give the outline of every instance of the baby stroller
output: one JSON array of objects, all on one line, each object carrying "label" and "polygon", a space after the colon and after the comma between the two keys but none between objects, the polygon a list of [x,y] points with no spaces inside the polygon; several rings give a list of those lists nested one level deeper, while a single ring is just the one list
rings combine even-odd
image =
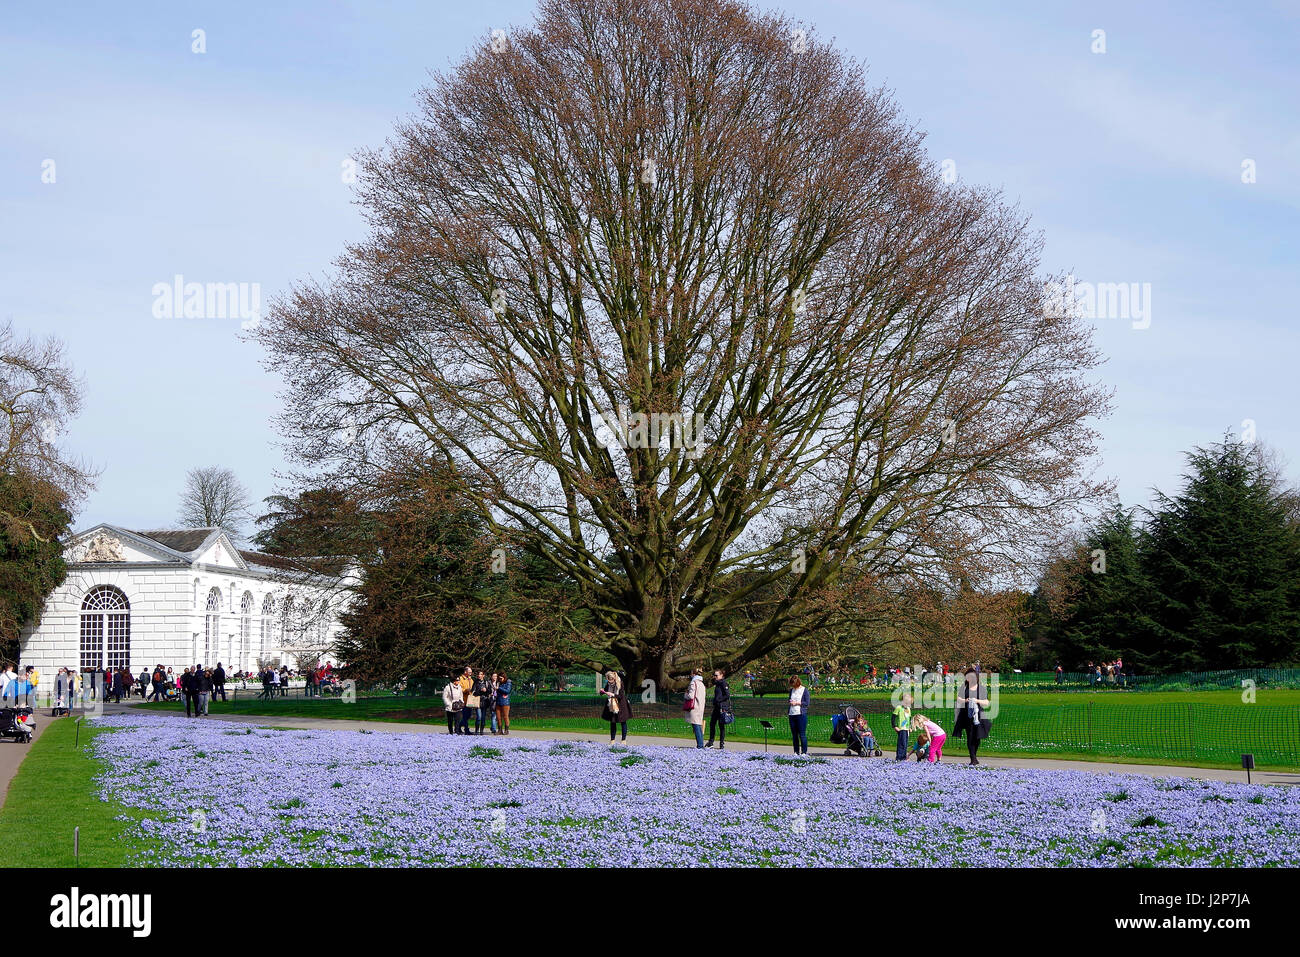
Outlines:
[{"label": "baby stroller", "polygon": [[868,727],[865,732],[859,731],[857,722],[861,715],[855,707],[847,706],[840,714],[832,716],[832,730],[831,739],[832,743],[846,745],[845,755],[855,754],[862,757],[881,756],[881,750],[876,746],[876,742]]},{"label": "baby stroller", "polygon": [[0,708],[0,736],[12,738],[21,743],[30,743],[31,739],[36,727],[36,722],[33,709],[26,707],[6,707]]}]

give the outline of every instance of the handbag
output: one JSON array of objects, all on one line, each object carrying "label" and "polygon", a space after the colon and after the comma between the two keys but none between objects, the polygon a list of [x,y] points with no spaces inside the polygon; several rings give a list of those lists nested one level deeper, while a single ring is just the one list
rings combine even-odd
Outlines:
[{"label": "handbag", "polygon": [[481,707],[481,698],[477,695],[471,695],[468,699],[467,706],[472,709],[477,709]]}]

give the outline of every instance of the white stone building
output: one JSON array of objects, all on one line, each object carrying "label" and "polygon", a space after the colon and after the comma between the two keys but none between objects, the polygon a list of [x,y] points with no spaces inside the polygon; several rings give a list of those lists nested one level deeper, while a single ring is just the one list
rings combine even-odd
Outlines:
[{"label": "white stone building", "polygon": [[64,583],[49,596],[38,627],[24,629],[20,637],[20,662],[52,675],[61,665],[87,670],[130,666],[135,673],[160,663],[179,672],[186,665],[222,663],[228,672],[255,669],[259,663],[296,667],[302,662],[327,657],[338,630],[339,596],[326,581],[303,573],[287,560],[238,549],[220,528],[132,531],[105,523],[73,535],[64,548],[69,573]]}]

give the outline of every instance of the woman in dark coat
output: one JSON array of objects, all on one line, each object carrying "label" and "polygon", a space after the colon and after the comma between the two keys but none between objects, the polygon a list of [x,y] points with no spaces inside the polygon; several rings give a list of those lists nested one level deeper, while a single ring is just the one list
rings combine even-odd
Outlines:
[{"label": "woman in dark coat", "polygon": [[716,669],[713,674],[714,682],[714,693],[709,725],[709,738],[704,747],[712,747],[716,730],[718,734],[720,750],[725,749],[726,718],[731,712],[731,697],[728,683],[725,677],[725,672],[721,669]]},{"label": "woman in dark coat", "polygon": [[954,726],[954,734],[958,739],[965,734],[971,766],[978,766],[977,753],[980,741],[989,736],[992,722],[984,715],[984,710],[990,706],[989,700],[978,697],[979,691],[979,674],[972,668],[965,672],[964,681],[958,690],[957,709]]},{"label": "woman in dark coat", "polygon": [[611,670],[605,674],[605,685],[601,693],[607,699],[601,716],[610,723],[610,741],[615,742],[616,727],[621,726],[621,740],[627,741],[627,723],[632,715],[623,681],[618,674]]}]

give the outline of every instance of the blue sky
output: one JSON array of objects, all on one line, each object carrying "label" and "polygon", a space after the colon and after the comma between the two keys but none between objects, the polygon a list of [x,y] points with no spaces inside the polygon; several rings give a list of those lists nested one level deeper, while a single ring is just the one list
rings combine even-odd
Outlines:
[{"label": "blue sky", "polygon": [[[239,319],[158,319],[152,314],[153,286],[181,273],[188,281],[260,283],[263,302],[298,279],[320,275],[363,227],[340,169],[357,148],[381,145],[429,75],[452,64],[475,39],[531,20],[531,2],[222,3],[165,2],[5,4],[0,33],[0,312],[21,331],[59,335],[87,380],[87,409],[72,425],[65,444],[104,471],[76,523],[154,527],[173,523],[184,475],[194,465],[233,467],[258,499],[277,490],[283,464],[270,421],[277,408],[277,383],[262,370],[258,347],[240,340]],[[996,186],[1046,234],[1045,265],[1092,282],[1150,283],[1151,323],[1141,330],[1124,318],[1098,318],[1097,342],[1109,359],[1100,377],[1116,390],[1115,413],[1103,422],[1102,474],[1116,477],[1125,504],[1146,503],[1152,488],[1177,489],[1184,450],[1255,421],[1258,437],[1284,454],[1292,482],[1300,478],[1300,35],[1300,1],[1240,6],[1199,3],[963,3],[946,0],[791,0],[762,6],[801,18],[869,68],[922,130],[936,163],[951,158],[961,180]],[[194,29],[205,30],[206,53],[191,52]],[[1257,181],[1242,183],[1242,162],[1254,160]],[[1094,30],[1105,30],[1105,53],[1092,53]],[[55,182],[41,182],[45,160],[54,160]]]}]

